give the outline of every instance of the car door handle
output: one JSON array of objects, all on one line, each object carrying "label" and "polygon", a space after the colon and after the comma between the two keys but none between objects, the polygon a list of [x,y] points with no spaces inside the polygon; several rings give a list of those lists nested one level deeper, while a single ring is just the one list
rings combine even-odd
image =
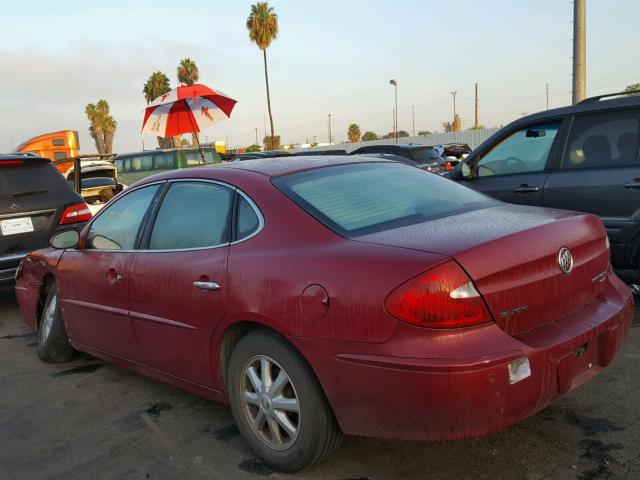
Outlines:
[{"label": "car door handle", "polygon": [[199,289],[208,290],[219,290],[220,288],[220,284],[214,281],[193,281],[193,286]]},{"label": "car door handle", "polygon": [[531,186],[524,184],[520,185],[520,186],[513,188],[513,192],[518,193],[527,193],[538,192],[540,187],[536,186]]}]

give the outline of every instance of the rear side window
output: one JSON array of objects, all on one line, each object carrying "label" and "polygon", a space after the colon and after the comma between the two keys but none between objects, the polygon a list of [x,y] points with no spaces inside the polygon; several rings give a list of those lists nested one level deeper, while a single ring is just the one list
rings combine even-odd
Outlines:
[{"label": "rear side window", "polygon": [[273,182],[279,189],[314,217],[339,234],[349,237],[359,236],[426,221],[435,218],[491,206],[500,203],[479,193],[437,175],[398,163],[359,163],[355,164],[326,167],[288,175],[276,178]]},{"label": "rear side window", "polygon": [[230,216],[234,193],[233,189],[220,185],[207,182],[176,182],[171,185],[162,202],[155,221],[148,248],[167,250],[208,247],[217,246],[229,242],[230,234]]},{"label": "rear side window", "polygon": [[201,157],[199,151],[194,151],[190,150],[192,151],[185,151],[183,152],[184,154],[187,166],[194,166],[202,163]]},{"label": "rear side window", "polygon": [[146,171],[152,169],[152,156],[150,155],[145,155],[143,156],[142,157],[142,169]]},{"label": "rear side window", "polygon": [[236,240],[240,240],[254,233],[259,227],[260,223],[259,218],[252,206],[249,203],[242,195],[238,195],[239,200],[238,204]]},{"label": "rear side window", "polygon": [[108,206],[92,223],[87,237],[88,247],[93,249],[110,250],[133,249],[135,245],[139,229],[142,221],[158,188],[158,185],[151,185],[127,193]]},{"label": "rear side window", "polygon": [[568,169],[633,165],[638,163],[640,111],[635,110],[629,111],[618,111],[576,116],[569,136],[568,145],[563,161],[563,168]]},{"label": "rear side window", "polygon": [[142,169],[142,157],[138,156],[134,157],[131,157],[130,159],[131,171],[135,172],[143,170]]},{"label": "rear side window", "polygon": [[159,153],[154,155],[153,160],[154,158],[154,169],[158,170],[163,169],[170,169],[175,168],[174,157],[173,152],[165,152]]}]

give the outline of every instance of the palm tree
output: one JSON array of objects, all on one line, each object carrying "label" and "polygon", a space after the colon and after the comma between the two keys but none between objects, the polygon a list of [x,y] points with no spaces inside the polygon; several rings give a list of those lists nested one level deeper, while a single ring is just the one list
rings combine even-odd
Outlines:
[{"label": "palm tree", "polygon": [[[160,96],[170,91],[171,90],[170,81],[166,74],[160,71],[157,71],[152,73],[143,87],[143,92],[147,105]],[[173,138],[166,138],[157,136],[158,144],[160,148],[169,148],[176,146],[174,142]]]},{"label": "palm tree", "polygon": [[[199,71],[194,61],[187,57],[180,61],[177,71],[177,76],[178,82],[182,85],[193,85],[199,80]],[[197,132],[192,132],[192,146],[199,146],[199,137]]]},{"label": "palm tree", "polygon": [[348,131],[348,137],[350,142],[354,143],[359,141],[361,136],[361,134],[360,127],[356,124],[354,123],[349,126]]},{"label": "palm tree", "polygon": [[100,122],[100,114],[95,104],[91,103],[86,105],[85,109],[85,113],[90,123],[89,131],[91,136],[94,140],[96,147],[97,151],[99,154],[104,152],[104,137],[102,129]]},{"label": "palm tree", "polygon": [[198,81],[199,77],[199,72],[197,67],[194,61],[187,57],[181,60],[179,65],[177,69],[177,74],[178,82],[183,85],[193,85]]},{"label": "palm tree", "polygon": [[246,25],[249,32],[249,39],[254,42],[263,53],[265,76],[267,96],[267,100],[270,123],[271,138],[273,139],[274,135],[274,128],[270,100],[266,51],[272,41],[276,39],[278,35],[278,18],[272,7],[269,7],[267,2],[258,2],[251,6],[251,13],[247,20]]}]

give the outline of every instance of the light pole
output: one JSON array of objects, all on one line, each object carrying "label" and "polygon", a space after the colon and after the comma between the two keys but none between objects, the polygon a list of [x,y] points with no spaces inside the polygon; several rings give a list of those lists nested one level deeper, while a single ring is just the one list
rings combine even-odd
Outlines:
[{"label": "light pole", "polygon": [[328,114],[328,138],[329,142],[327,143],[331,144],[332,139],[331,130],[331,114]]},{"label": "light pole", "polygon": [[584,99],[586,95],[586,0],[574,0],[573,51],[573,76],[572,103],[575,104]]},{"label": "light pole", "polygon": [[455,91],[450,92],[453,97],[453,120],[455,123],[456,111],[456,100],[457,90],[453,90]]},{"label": "light pole", "polygon": [[394,118],[394,133],[395,143],[398,143],[398,124],[397,117],[398,113],[397,96],[397,88],[398,84],[396,79],[391,79],[389,82],[394,88],[395,105]]},{"label": "light pole", "polygon": [[259,145],[258,140],[258,129],[259,128],[255,127],[255,144],[258,145]]}]

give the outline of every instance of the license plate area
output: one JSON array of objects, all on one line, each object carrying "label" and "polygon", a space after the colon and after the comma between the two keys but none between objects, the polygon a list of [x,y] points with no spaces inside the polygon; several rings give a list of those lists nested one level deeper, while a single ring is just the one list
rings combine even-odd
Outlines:
[{"label": "license plate area", "polygon": [[571,351],[560,358],[557,365],[558,383],[558,388],[560,393],[564,393],[571,389],[574,382],[591,370],[598,366],[598,343],[596,339],[592,340],[572,349]]},{"label": "license plate area", "polygon": [[6,219],[0,221],[0,231],[3,236],[9,236],[23,233],[27,233],[34,232],[34,228],[31,217],[19,217],[17,218]]}]

